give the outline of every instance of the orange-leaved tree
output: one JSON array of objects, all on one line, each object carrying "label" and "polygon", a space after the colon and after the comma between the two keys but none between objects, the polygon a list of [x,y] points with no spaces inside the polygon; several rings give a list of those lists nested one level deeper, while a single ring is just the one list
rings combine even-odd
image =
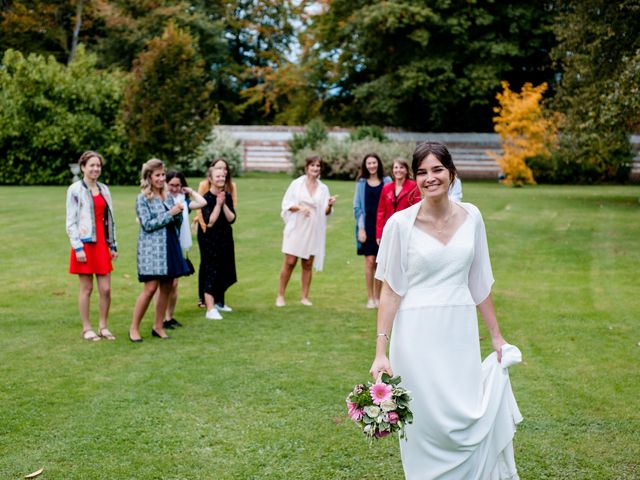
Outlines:
[{"label": "orange-leaved tree", "polygon": [[534,87],[531,83],[525,83],[520,93],[510,90],[508,82],[502,81],[503,91],[495,96],[500,104],[494,110],[498,115],[493,118],[495,131],[500,135],[503,152],[501,156],[492,154],[501,168],[505,176],[503,183],[516,186],[531,185],[536,184],[532,171],[527,165],[527,159],[550,157],[550,147],[555,139],[557,131],[556,122],[553,117],[546,117],[543,113],[541,102],[544,93],[548,88],[546,82]]}]

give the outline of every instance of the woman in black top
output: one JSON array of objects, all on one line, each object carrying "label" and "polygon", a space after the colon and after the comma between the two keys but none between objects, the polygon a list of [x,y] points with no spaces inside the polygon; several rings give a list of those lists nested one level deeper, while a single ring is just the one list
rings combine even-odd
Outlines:
[{"label": "woman in black top", "polygon": [[203,283],[204,298],[207,310],[206,319],[222,320],[222,316],[216,307],[216,303],[224,305],[224,296],[227,289],[237,281],[233,237],[231,224],[235,222],[236,217],[231,194],[224,190],[226,175],[223,169],[211,167],[207,173],[212,188],[203,196],[207,203],[201,210],[205,224],[204,228],[200,225],[198,229],[198,239],[201,257],[200,268],[200,277]]}]

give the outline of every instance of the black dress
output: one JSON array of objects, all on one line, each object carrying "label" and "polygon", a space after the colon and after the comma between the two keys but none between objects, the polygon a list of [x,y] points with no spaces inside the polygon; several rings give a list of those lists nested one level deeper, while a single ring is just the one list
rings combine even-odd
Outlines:
[{"label": "black dress", "polygon": [[[207,227],[204,233],[199,225],[198,232],[198,240],[200,252],[199,280],[202,298],[204,298],[204,292],[214,296],[214,301],[219,304],[224,302],[224,292],[237,281],[235,262],[234,244],[231,223],[236,221],[228,222],[222,210],[212,227]],[[202,209],[203,221],[207,224],[216,203],[216,196],[208,192],[203,196],[207,203]],[[234,214],[233,202],[230,194],[225,191],[225,203]]]},{"label": "black dress", "polygon": [[376,229],[377,211],[383,185],[383,181],[374,187],[370,186],[367,181],[365,184],[365,190],[364,194],[365,200],[365,231],[367,239],[358,249],[357,254],[366,256],[373,255],[377,255],[378,251],[378,245],[376,241]]}]

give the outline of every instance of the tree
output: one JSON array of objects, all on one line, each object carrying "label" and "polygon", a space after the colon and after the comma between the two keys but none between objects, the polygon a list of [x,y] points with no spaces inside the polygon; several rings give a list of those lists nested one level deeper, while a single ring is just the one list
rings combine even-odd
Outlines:
[{"label": "tree", "polygon": [[550,148],[555,139],[556,134],[555,119],[545,118],[541,105],[543,93],[549,88],[544,83],[536,87],[529,83],[525,83],[520,93],[512,91],[507,82],[502,82],[503,92],[497,94],[497,99],[500,106],[493,109],[498,115],[494,117],[495,131],[500,135],[503,153],[495,158],[505,175],[504,183],[515,186],[532,185],[536,183],[532,170],[527,164],[528,160],[534,158],[539,162],[550,157]]},{"label": "tree", "polygon": [[548,53],[554,39],[549,29],[551,14],[542,3],[521,0],[505,2],[455,0],[426,1],[387,0],[335,0],[322,2],[325,10],[314,18],[311,28],[316,48],[310,49],[309,54],[315,56],[323,76],[323,113],[327,121],[351,124],[395,125],[421,130],[489,130],[491,126],[491,105],[503,79],[519,87],[526,81],[541,83],[552,78]]},{"label": "tree", "polygon": [[85,53],[84,48],[80,46],[72,63],[68,66],[59,63],[51,55],[47,58],[37,54],[31,54],[26,58],[19,52],[9,50],[5,53],[0,70],[0,174],[0,184],[66,184],[71,179],[68,164],[75,162],[84,150],[97,150],[105,156],[106,162],[103,178],[108,182],[119,183],[131,181],[131,171],[122,154],[122,145],[124,141],[116,122],[118,116],[124,81],[122,74],[96,70],[96,57]]},{"label": "tree", "polygon": [[169,21],[162,36],[149,41],[145,50],[134,62],[131,82],[126,86],[123,117],[133,159],[139,163],[151,157],[158,157],[172,164],[194,152],[210,131],[217,118],[217,112],[211,100],[213,86],[205,72],[203,60],[198,53],[192,37]]},{"label": "tree", "polygon": [[275,120],[290,124],[294,118],[308,120],[315,115],[307,112],[319,110],[319,106],[311,101],[304,106],[298,102],[294,108],[297,113],[285,112],[285,108],[302,96],[310,101],[308,82],[304,69],[293,59],[298,40],[298,34],[304,25],[303,12],[309,0],[222,0],[225,10],[225,37],[228,43],[227,61],[221,68],[222,91],[220,106],[223,120],[235,123],[267,123]]},{"label": "tree", "polygon": [[559,15],[555,28],[558,44],[553,51],[553,57],[563,69],[562,78],[552,108],[564,113],[564,120],[561,124],[558,147],[554,154],[558,180],[588,182],[627,179],[632,155],[628,134],[638,127],[640,114],[640,4],[635,0],[610,2],[605,0],[559,0],[554,3]]}]

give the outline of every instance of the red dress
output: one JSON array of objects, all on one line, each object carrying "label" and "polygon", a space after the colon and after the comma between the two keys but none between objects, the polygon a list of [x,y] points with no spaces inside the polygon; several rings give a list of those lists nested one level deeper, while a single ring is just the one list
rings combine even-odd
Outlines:
[{"label": "red dress", "polygon": [[96,231],[96,243],[84,243],[84,250],[87,258],[87,262],[77,262],[75,250],[71,249],[69,272],[73,274],[90,274],[105,275],[109,273],[113,270],[109,246],[106,241],[105,228],[105,212],[107,205],[101,194],[93,195]]}]

